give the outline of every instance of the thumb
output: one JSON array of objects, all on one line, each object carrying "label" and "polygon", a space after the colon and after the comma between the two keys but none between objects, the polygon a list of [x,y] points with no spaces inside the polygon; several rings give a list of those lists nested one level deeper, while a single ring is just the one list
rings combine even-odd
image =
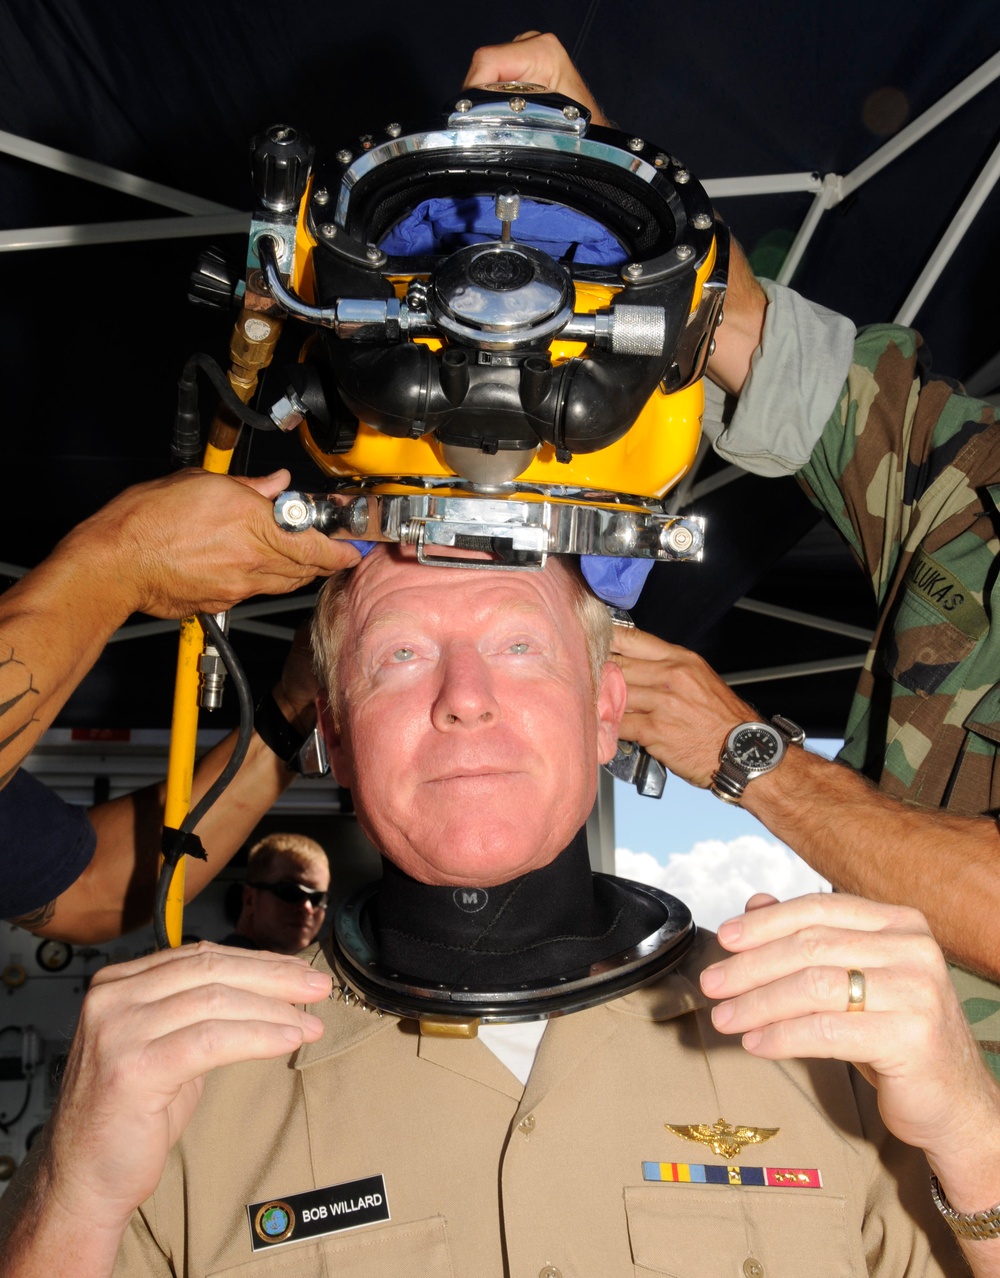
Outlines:
[{"label": "thumb", "polygon": [[236,482],[253,489],[269,500],[276,498],[282,491],[286,490],[290,482],[290,473],[287,469],[282,468],[266,476],[256,478],[235,476]]},{"label": "thumb", "polygon": [[779,903],[777,898],[770,894],[764,893],[755,893],[747,902],[745,908],[745,912],[750,912],[759,909],[768,907]]}]

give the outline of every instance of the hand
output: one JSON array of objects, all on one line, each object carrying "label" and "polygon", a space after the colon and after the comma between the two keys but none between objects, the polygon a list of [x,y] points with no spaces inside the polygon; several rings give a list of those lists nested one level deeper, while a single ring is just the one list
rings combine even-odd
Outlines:
[{"label": "hand", "polygon": [[732,692],[703,659],[686,649],[665,642],[644,632],[616,625],[612,639],[611,654],[625,674],[628,696],[619,734],[622,739],[637,742],[669,770],[695,786],[707,788],[719,766],[720,754],[730,731],[739,723],[760,718],[756,711]]},{"label": "hand", "polygon": [[190,469],[128,489],[69,534],[62,546],[84,552],[129,594],[130,610],[176,619],[198,612],[221,612],[255,594],[283,594],[340,569],[357,565],[360,553],[346,541],[330,539],[313,529],[294,534],[277,527],[270,502],[287,486],[290,476],[284,469],[259,479],[238,478]]},{"label": "hand", "polygon": [[96,974],[84,1003],[52,1122],[45,1157],[45,1182],[64,1212],[105,1227],[125,1226],[133,1210],[155,1190],[170,1149],[186,1127],[203,1088],[204,1076],[215,1067],[240,1061],[277,1058],[321,1036],[322,1022],[291,1004],[315,1002],[329,995],[331,980],[298,958],[224,948],[204,942],[103,969]]},{"label": "hand", "polygon": [[315,675],[310,640],[310,621],[305,621],[298,627],[285,661],[280,680],[273,690],[274,697],[285,718],[303,735],[311,732],[316,725],[316,699],[321,690],[319,682]]},{"label": "hand", "polygon": [[590,110],[593,124],[608,126],[609,122],[558,39],[554,35],[528,31],[517,36],[508,44],[483,47],[475,51],[463,84],[465,88],[478,87],[508,81],[518,81],[537,84],[552,92],[567,96]]},{"label": "hand", "polygon": [[[719,941],[734,956],[705,969],[700,980],[705,994],[722,1001],[711,1012],[716,1028],[726,1034],[741,1033],[746,1051],[765,1059],[822,1058],[852,1062],[877,1089],[880,1110],[887,1127],[902,1141],[923,1149],[934,1166],[947,1170],[1000,1145],[1000,1093],[985,1071],[948,976],[945,961],[921,913],[908,908],[883,905],[840,894],[820,894],[779,904],[770,896],[752,897],[745,914],[720,926]],[[867,986],[864,1012],[848,1011],[848,968],[861,969]]]}]

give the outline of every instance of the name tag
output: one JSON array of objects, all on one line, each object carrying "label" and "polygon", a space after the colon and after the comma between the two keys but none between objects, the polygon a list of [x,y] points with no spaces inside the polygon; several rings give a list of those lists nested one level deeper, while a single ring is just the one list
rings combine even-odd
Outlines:
[{"label": "name tag", "polygon": [[921,550],[915,553],[907,574],[907,588],[933,608],[941,618],[953,625],[962,633],[975,640],[985,634],[989,626],[987,614],[974,595],[953,572],[949,571],[930,555]]},{"label": "name tag", "polygon": [[287,1243],[310,1239],[389,1220],[390,1216],[383,1175],[376,1176],[248,1205],[247,1210],[253,1251],[264,1250]]}]

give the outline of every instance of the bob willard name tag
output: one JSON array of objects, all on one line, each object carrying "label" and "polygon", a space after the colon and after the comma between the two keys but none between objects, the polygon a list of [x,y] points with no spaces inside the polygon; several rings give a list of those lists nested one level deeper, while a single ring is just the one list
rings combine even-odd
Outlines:
[{"label": "bob willard name tag", "polygon": [[264,1250],[282,1244],[315,1238],[388,1220],[390,1216],[383,1175],[376,1175],[368,1178],[251,1204],[247,1208],[253,1250]]}]

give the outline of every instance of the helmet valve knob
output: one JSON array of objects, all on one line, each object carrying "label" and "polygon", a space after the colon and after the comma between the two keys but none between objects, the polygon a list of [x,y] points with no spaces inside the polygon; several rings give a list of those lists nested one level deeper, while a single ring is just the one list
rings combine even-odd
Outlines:
[{"label": "helmet valve knob", "polygon": [[520,209],[520,197],[517,191],[512,188],[503,188],[497,192],[495,204],[495,212],[502,225],[501,232],[501,241],[505,243],[510,241],[511,235],[511,224],[518,217]]}]

